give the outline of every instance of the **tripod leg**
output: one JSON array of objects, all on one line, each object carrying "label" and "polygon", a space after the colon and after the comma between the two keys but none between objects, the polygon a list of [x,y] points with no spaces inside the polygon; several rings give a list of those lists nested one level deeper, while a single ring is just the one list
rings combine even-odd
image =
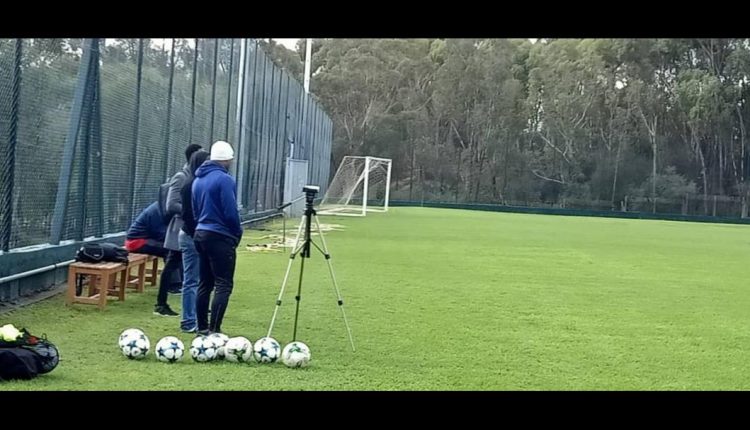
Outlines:
[{"label": "tripod leg", "polygon": [[294,324],[292,341],[296,341],[296,336],[298,319],[301,297],[302,277],[303,279],[304,266],[306,258],[303,253],[301,260],[300,272],[299,276],[298,291],[295,297],[296,301],[296,306]]},{"label": "tripod leg", "polygon": [[288,279],[289,275],[294,259],[296,255],[301,249],[301,247],[298,248],[299,243],[302,232],[302,229],[305,224],[305,217],[303,216],[298,229],[294,247],[290,256],[288,264],[279,295],[277,299],[275,308],[269,328],[267,336],[270,337],[272,332],[276,317],[279,309],[281,305],[281,301]]},{"label": "tripod leg", "polygon": [[337,302],[341,311],[344,320],[348,335],[353,351],[356,351],[351,331],[343,305],[343,300],[340,293],[330,259],[330,255],[320,225],[317,215],[314,215],[314,219],[317,227],[318,233],[323,245],[324,254],[329,270],[332,279],[335,292],[337,298]]}]

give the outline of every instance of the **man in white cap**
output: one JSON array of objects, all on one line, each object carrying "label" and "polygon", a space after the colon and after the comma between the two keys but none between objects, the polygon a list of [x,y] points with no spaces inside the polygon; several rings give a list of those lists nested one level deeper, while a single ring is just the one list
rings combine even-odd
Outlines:
[{"label": "man in white cap", "polygon": [[[197,328],[199,334],[221,332],[221,325],[233,287],[233,279],[236,257],[236,249],[242,237],[242,232],[236,198],[236,181],[227,171],[234,157],[234,152],[230,144],[224,141],[217,141],[212,146],[210,152],[210,160],[205,162],[197,169],[192,187],[192,199],[193,213],[197,224],[194,236],[194,242],[200,258],[200,279],[196,303]],[[210,322],[208,318],[209,299],[215,288],[214,296],[211,306]]]}]

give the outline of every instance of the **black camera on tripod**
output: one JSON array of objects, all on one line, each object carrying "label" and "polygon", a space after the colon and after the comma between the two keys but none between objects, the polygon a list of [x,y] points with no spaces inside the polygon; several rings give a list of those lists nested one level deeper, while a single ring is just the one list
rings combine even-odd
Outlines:
[{"label": "black camera on tripod", "polygon": [[311,185],[307,185],[303,187],[303,191],[305,194],[307,203],[311,205],[315,198],[315,197],[318,193],[320,189],[320,187],[319,186]]},{"label": "black camera on tripod", "polygon": [[[315,200],[315,196],[320,192],[320,187],[316,185],[306,185],[301,189],[305,194],[305,201],[308,211],[312,210],[313,204]],[[310,216],[309,212],[307,215]]]}]

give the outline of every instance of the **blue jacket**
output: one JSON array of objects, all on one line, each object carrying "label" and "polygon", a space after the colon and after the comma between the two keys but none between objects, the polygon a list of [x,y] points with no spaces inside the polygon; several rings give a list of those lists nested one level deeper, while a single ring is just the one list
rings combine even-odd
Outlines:
[{"label": "blue jacket", "polygon": [[130,227],[127,233],[127,239],[152,239],[161,242],[164,240],[167,226],[165,225],[163,217],[159,207],[158,202],[154,202],[141,212]]},{"label": "blue jacket", "polygon": [[227,170],[216,162],[206,161],[197,169],[192,186],[192,199],[193,213],[197,224],[196,231],[203,230],[225,235],[234,238],[238,244],[242,236],[242,231],[236,197],[236,180],[228,174]]}]

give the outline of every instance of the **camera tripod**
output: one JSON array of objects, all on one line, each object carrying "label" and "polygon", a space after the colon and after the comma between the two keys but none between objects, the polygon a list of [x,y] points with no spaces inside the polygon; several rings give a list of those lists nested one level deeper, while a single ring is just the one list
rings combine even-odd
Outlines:
[{"label": "camera tripod", "polygon": [[[282,300],[294,259],[299,254],[301,258],[297,295],[295,296],[296,306],[292,341],[296,340],[298,320],[305,260],[310,258],[311,245],[318,249],[325,257],[329,270],[337,299],[337,303],[341,311],[353,352],[355,348],[351,332],[343,305],[343,301],[335,277],[327,247],[313,203],[320,187],[308,185],[303,188],[306,201],[306,208],[297,230],[297,234],[280,291],[267,335],[270,338]],[[322,249],[312,241],[311,230],[313,218],[323,246]],[[304,230],[304,239],[300,242]]]}]

